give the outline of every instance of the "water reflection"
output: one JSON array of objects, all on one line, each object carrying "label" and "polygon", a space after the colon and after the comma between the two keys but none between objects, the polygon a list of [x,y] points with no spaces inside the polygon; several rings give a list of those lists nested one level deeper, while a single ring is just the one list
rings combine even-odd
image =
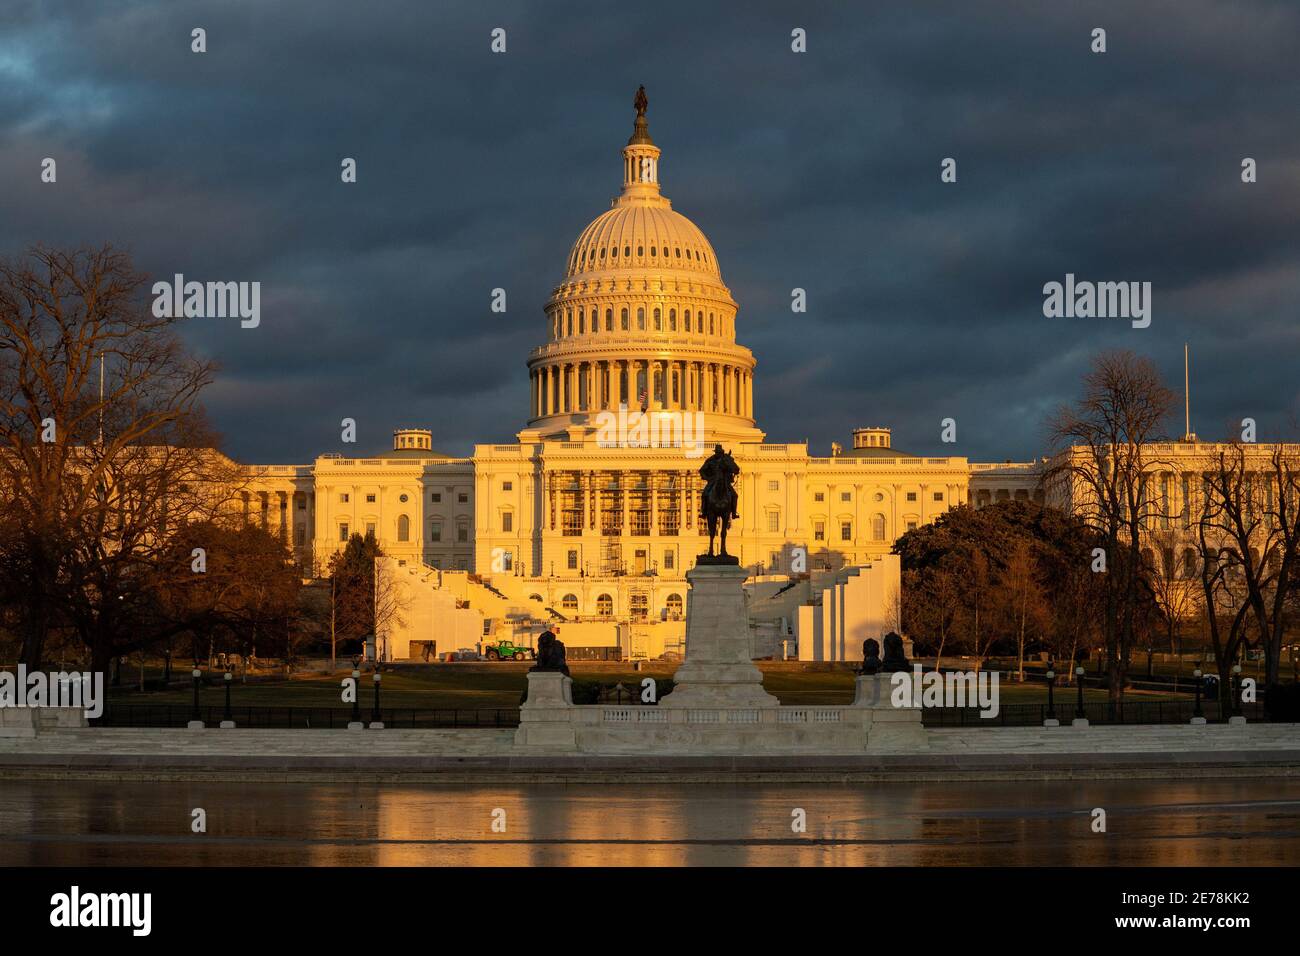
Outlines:
[{"label": "water reflection", "polygon": [[[671,865],[1295,865],[1300,862],[1300,780],[1155,781],[965,784],[947,783],[667,785],[663,784],[446,786],[6,781],[0,793],[0,864],[319,865],[561,865],[644,866]],[[191,810],[207,810],[207,835],[191,834]],[[1108,833],[1091,832],[1091,809],[1106,808]],[[807,832],[795,833],[791,825],[796,807],[806,812]],[[495,810],[504,810],[505,832],[493,832]]]}]

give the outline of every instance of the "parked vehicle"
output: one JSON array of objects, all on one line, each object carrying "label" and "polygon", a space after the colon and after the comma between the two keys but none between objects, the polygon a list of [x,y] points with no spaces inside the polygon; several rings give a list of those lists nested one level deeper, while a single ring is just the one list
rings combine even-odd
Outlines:
[{"label": "parked vehicle", "polygon": [[499,660],[505,660],[524,661],[535,657],[533,649],[514,645],[511,641],[503,640],[495,644],[487,645],[484,653],[488,660],[494,661]]}]

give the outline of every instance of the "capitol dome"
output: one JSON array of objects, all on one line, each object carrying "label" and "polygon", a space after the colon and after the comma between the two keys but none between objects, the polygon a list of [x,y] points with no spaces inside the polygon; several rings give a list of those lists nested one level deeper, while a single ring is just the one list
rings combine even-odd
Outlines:
[{"label": "capitol dome", "polygon": [[735,341],[737,305],[722,279],[714,249],[702,231],[661,193],[659,179],[660,150],[649,137],[644,90],[638,92],[635,130],[622,152],[623,189],[608,209],[583,229],[569,251],[563,278],[545,305],[547,341],[529,354],[532,409],[526,433],[574,438],[592,425],[595,413],[618,410],[702,412],[709,436],[738,441],[761,441],[763,436],[754,426],[752,403],[753,354]]}]

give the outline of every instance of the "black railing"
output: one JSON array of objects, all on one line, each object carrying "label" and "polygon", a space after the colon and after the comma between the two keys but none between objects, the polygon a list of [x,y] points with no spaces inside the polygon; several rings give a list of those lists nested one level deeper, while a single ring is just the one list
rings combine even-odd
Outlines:
[{"label": "black railing", "polygon": [[[519,724],[519,708],[479,709],[443,708],[380,708],[380,715],[385,727],[426,729],[445,728],[514,728]],[[238,728],[293,729],[345,729],[353,718],[351,707],[263,706],[233,706],[232,716]],[[140,704],[109,701],[101,717],[91,721],[92,725],[106,727],[185,727],[192,716],[192,704]],[[218,727],[223,718],[224,704],[200,706],[200,717],[208,727]],[[371,718],[371,708],[363,708],[362,721],[368,724]]]},{"label": "black railing", "polygon": [[[1188,723],[1195,714],[1196,701],[1190,700],[1130,701],[1114,705],[1106,701],[1084,703],[1084,713],[1090,724],[1173,724]],[[927,708],[922,711],[922,723],[928,727],[991,726],[1040,726],[1048,716],[1047,703],[1037,704],[1003,704],[995,717],[982,717],[979,708]],[[1056,719],[1067,726],[1075,717],[1076,701],[1058,693],[1055,705]],[[1202,713],[1208,722],[1223,722],[1226,718],[1221,712],[1218,700],[1202,700]],[[1262,703],[1240,704],[1240,713],[1251,722],[1267,721]]]}]

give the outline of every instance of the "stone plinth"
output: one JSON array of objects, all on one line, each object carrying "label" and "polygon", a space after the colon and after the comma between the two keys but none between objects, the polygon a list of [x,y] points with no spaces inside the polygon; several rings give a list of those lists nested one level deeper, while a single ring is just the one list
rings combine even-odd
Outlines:
[{"label": "stone plinth", "polygon": [[572,700],[572,679],[559,671],[532,671],[527,674],[528,686],[526,699],[520,710],[520,724],[515,736],[516,745],[571,750],[577,749],[577,738],[574,727],[574,706]]},{"label": "stone plinth", "polygon": [[761,671],[754,665],[743,584],[748,573],[739,567],[727,565],[698,565],[685,574],[691,587],[687,597],[687,628],[684,660],[674,676],[674,690],[663,698],[659,706],[666,709],[748,708],[774,708],[780,706],[778,700],[763,689]]},{"label": "stone plinth", "polygon": [[[853,708],[867,710],[869,714],[866,737],[866,749],[873,752],[897,749],[911,751],[928,750],[928,736],[922,722],[921,707],[895,707],[892,701],[893,674],[879,673],[872,675],[857,675]],[[912,675],[904,674],[909,681]]]}]

